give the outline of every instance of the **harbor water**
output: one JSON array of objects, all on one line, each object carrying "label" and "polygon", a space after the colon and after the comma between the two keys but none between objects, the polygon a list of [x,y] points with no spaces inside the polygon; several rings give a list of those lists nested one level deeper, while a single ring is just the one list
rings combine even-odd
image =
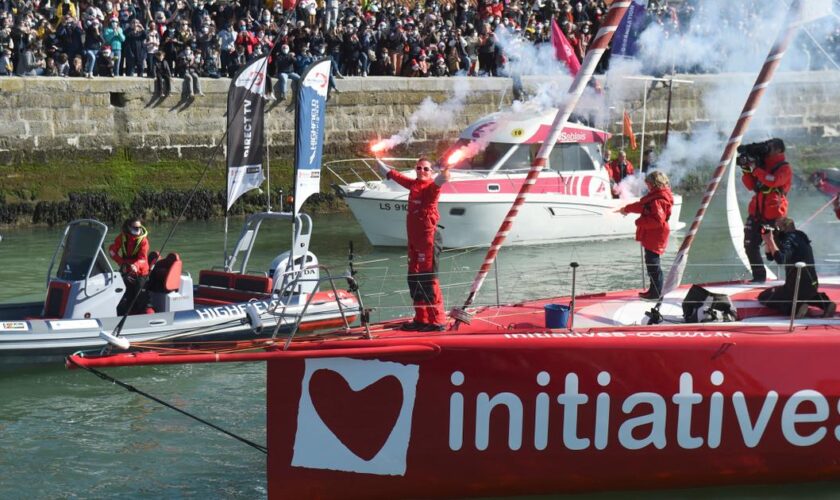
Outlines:
[{"label": "harbor water", "polygon": [[[147,399],[80,370],[67,371],[61,365],[0,372],[0,499],[151,497],[263,498],[266,494],[265,455],[260,452]],[[511,302],[527,298],[569,295],[571,285],[571,262],[578,262],[577,293],[642,287],[643,276],[639,244],[630,239],[607,241],[503,248],[496,271],[490,274],[477,303]],[[244,363],[108,369],[110,375],[259,444],[264,444],[266,426],[292,425],[288,422],[265,422],[265,366],[261,363]],[[375,308],[373,320],[409,315],[410,301],[405,281],[406,265],[404,248],[371,248],[351,214],[316,215],[311,250],[337,275],[347,269],[348,242],[354,242],[355,262],[366,306]],[[0,302],[43,298],[50,260],[62,233],[59,227],[3,230],[0,246]],[[743,278],[747,275],[731,244],[722,203],[714,202],[693,247],[683,283]],[[221,266],[224,246],[223,221],[181,223],[163,252],[179,252],[186,270],[196,278],[199,270]],[[656,498],[725,496],[731,498],[804,496],[832,497],[840,494],[840,484],[810,484],[779,487],[753,486],[645,494]],[[463,249],[444,252],[441,277],[447,308],[462,303],[485,249]],[[840,273],[840,223],[828,208],[803,229],[812,238],[820,273]],[[265,227],[249,267],[254,271],[267,271],[272,258],[289,246],[291,226]],[[828,200],[811,190],[792,193],[790,214],[801,223]],[[150,223],[152,249],[159,249],[171,225]],[[682,209],[683,221],[690,223],[701,197],[687,196]],[[684,230],[673,237],[662,264],[669,265],[683,236]],[[239,230],[233,228],[227,246],[231,249]],[[593,498],[608,498],[625,494],[589,495]]]}]

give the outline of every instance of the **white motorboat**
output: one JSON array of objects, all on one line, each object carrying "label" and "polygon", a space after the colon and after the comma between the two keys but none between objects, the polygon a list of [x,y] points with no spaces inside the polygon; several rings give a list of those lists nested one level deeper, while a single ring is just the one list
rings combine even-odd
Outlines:
[{"label": "white motorboat", "polygon": [[[142,347],[144,343],[175,344],[187,342],[250,340],[351,324],[359,314],[359,300],[353,293],[336,288],[332,277],[321,278],[317,257],[307,249],[313,223],[306,214],[298,215],[296,225],[296,249],[292,264],[288,250],[277,256],[265,272],[247,272],[248,264],[261,224],[268,219],[292,221],[289,213],[264,212],[249,216],[225,271],[203,269],[195,286],[189,273],[182,272],[183,264],[177,253],[171,253],[157,262],[152,270],[148,286],[151,308],[144,313],[121,317],[115,312],[126,288],[121,274],[112,267],[103,247],[108,229],[104,223],[90,219],[76,220],[67,226],[47,272],[47,292],[44,301],[0,305],[0,368],[57,361],[76,351],[100,349],[110,345],[121,348]],[[320,285],[326,282],[329,289],[321,292]]]},{"label": "white motorboat", "polygon": [[[489,245],[522,185],[532,160],[549,131],[556,109],[533,109],[517,113],[509,112],[491,114],[471,124],[443,157],[450,160],[454,152],[479,151],[453,164],[450,181],[442,187],[439,204],[444,247],[452,248]],[[533,244],[632,237],[635,233],[635,217],[623,217],[616,209],[636,200],[629,198],[613,198],[608,175],[603,163],[603,145],[608,138],[607,132],[579,124],[571,124],[565,127],[545,169],[541,172],[507,237],[507,244]],[[338,179],[341,193],[372,244],[384,246],[402,246],[406,244],[405,213],[408,191],[393,181],[383,179],[376,172],[371,160],[355,160],[325,164]],[[683,227],[679,220],[683,197],[675,194],[670,223],[672,231]],[[405,159],[384,159],[396,167],[414,167]],[[407,175],[414,175],[413,169]]]}]

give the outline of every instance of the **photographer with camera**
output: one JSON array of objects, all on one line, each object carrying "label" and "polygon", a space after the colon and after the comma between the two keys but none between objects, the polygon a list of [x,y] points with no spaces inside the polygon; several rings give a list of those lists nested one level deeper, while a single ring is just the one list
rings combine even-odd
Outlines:
[{"label": "photographer with camera", "polygon": [[[783,286],[772,287],[761,292],[757,298],[763,305],[777,310],[788,316],[791,312],[794,296],[798,297],[795,318],[805,317],[809,304],[814,305],[823,310],[823,317],[834,317],[836,306],[825,293],[818,292],[818,281],[813,253],[809,238],[804,232],[797,230],[792,219],[782,217],[772,226],[762,226],[761,236],[766,246],[767,258],[785,266],[785,282]],[[796,279],[798,271],[795,265],[798,261],[807,264],[801,271],[798,294],[796,294]]]},{"label": "photographer with camera", "polygon": [[760,252],[762,225],[773,225],[776,220],[787,215],[788,203],[786,196],[791,186],[792,170],[785,158],[785,147],[782,139],[774,138],[764,142],[738,146],[737,163],[743,171],[742,180],[743,184],[754,193],[749,205],[749,213],[744,230],[744,247],[751,266],[753,282],[761,283],[766,281],[766,273]]}]

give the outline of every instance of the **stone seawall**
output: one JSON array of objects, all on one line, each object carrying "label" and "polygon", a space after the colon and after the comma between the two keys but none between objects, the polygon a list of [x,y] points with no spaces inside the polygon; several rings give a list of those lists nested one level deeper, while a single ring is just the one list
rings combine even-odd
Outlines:
[{"label": "stone seawall", "polygon": [[[152,162],[159,159],[205,159],[222,138],[225,122],[224,116],[229,79],[203,80],[205,95],[186,102],[179,98],[180,80],[173,80],[174,94],[159,102],[152,98],[152,80],[136,78],[95,79],[27,78],[0,78],[0,164],[9,165],[59,161],[97,160],[117,153],[132,161]],[[333,158],[363,153],[367,141],[376,136],[389,136],[407,125],[407,119],[427,96],[440,103],[452,94],[456,78],[405,79],[385,77],[346,78],[337,82],[340,91],[328,103],[326,155]],[[840,72],[781,73],[775,81],[754,124],[772,128],[774,133],[797,145],[831,145],[820,150],[840,149]],[[753,81],[753,74],[691,75],[678,77],[695,81],[691,84],[674,84],[671,111],[671,131],[691,132],[717,118],[733,122]],[[431,130],[421,126],[415,135],[414,148],[430,150],[439,139],[452,140],[459,130],[475,119],[511,102],[512,80],[504,78],[468,78],[471,92],[463,112],[448,130]],[[284,103],[270,103],[266,125],[273,156],[292,155],[294,117]],[[660,86],[648,92],[646,132],[655,136],[664,133],[668,92]],[[637,83],[614,112],[613,123],[620,119],[621,108],[633,109],[636,132],[641,130],[642,82]],[[737,98],[723,98],[722,88],[732,89]],[[538,80],[525,79],[525,88],[534,88]],[[707,113],[705,103],[711,103],[716,113]],[[609,131],[620,134],[620,127],[612,124]]]}]

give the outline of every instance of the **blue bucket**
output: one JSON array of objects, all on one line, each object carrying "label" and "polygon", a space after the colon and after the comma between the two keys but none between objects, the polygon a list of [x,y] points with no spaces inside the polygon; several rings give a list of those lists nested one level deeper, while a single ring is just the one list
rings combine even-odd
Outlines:
[{"label": "blue bucket", "polygon": [[545,324],[546,328],[556,329],[557,328],[566,328],[568,325],[570,312],[570,308],[568,305],[554,304],[547,304],[544,306],[545,314]]}]

